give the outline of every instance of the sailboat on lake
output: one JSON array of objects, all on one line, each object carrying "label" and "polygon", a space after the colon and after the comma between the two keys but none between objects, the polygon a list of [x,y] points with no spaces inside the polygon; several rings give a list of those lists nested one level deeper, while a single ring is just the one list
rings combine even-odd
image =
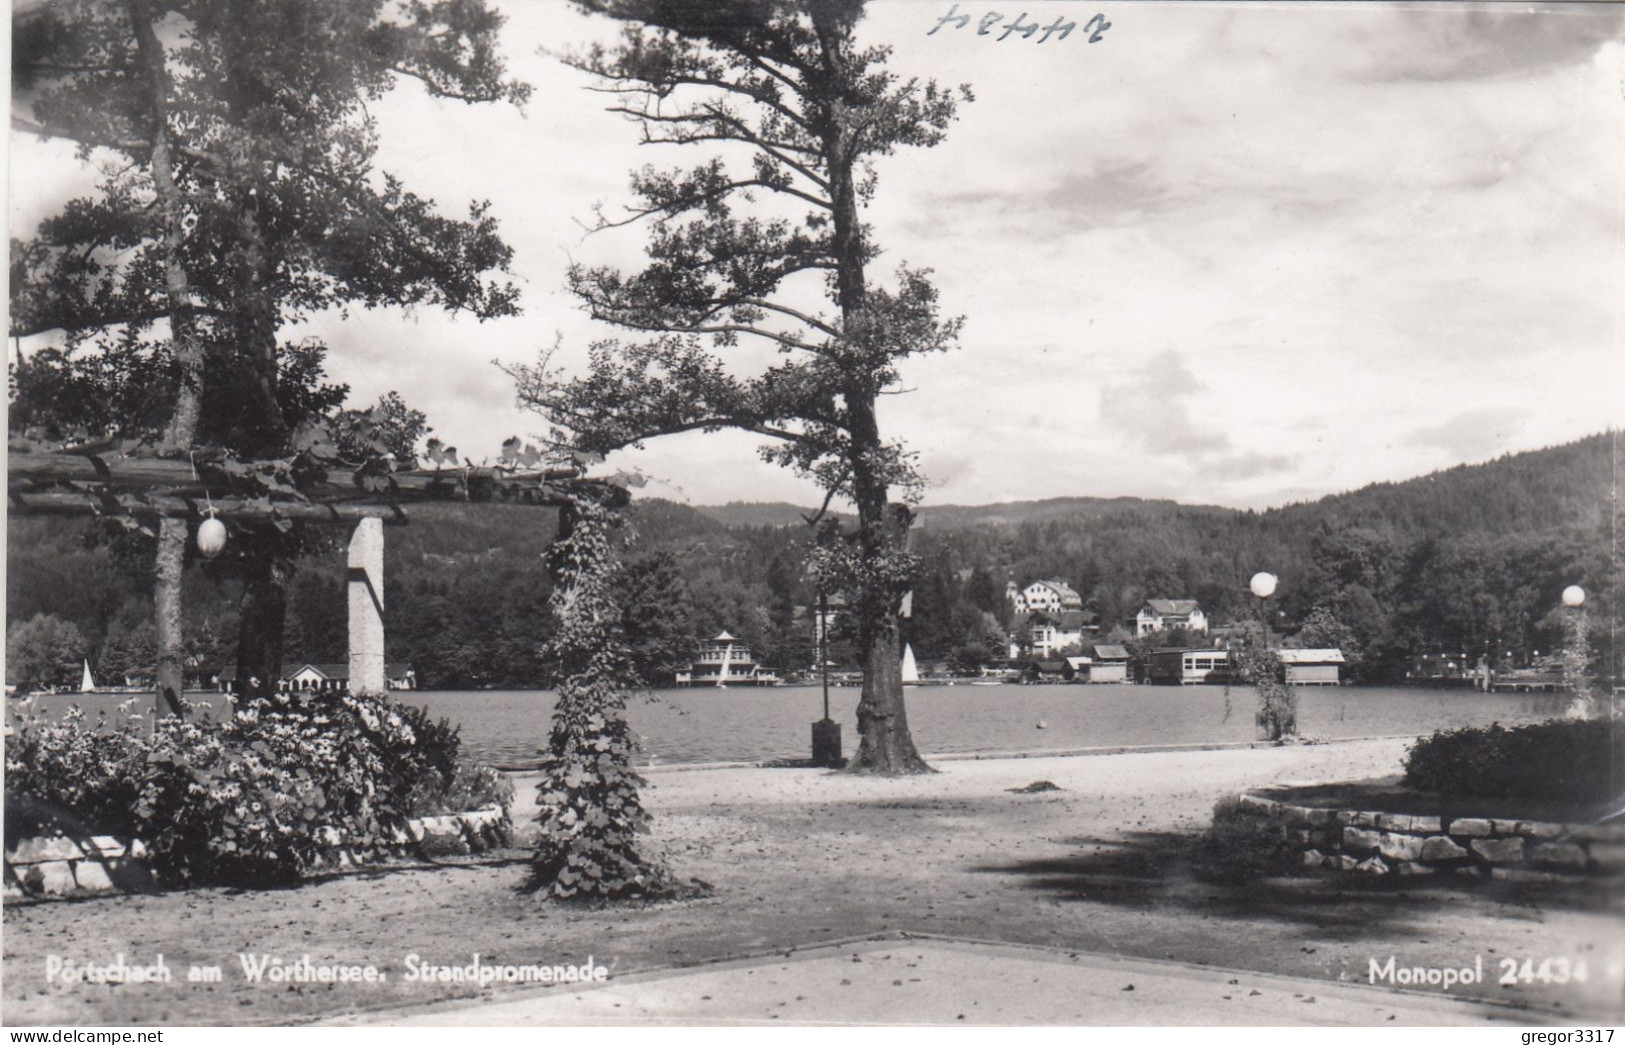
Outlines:
[{"label": "sailboat on lake", "polygon": [[84,662],[82,679],[80,692],[85,694],[94,693],[96,690],[96,684],[87,658]]},{"label": "sailboat on lake", "polygon": [[920,680],[917,662],[911,644],[906,643],[901,668],[901,679],[903,685],[918,685]]}]

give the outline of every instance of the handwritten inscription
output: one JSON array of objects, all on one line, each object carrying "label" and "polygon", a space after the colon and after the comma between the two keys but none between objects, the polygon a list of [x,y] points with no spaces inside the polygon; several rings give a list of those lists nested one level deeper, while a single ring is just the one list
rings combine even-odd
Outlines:
[{"label": "handwritten inscription", "polygon": [[[1035,21],[1028,23],[1026,11],[1007,21],[1002,12],[988,11],[975,20],[976,34],[980,36],[993,36],[997,30],[996,39],[1001,42],[1016,34],[1025,39],[1041,44],[1053,39],[1064,39],[1079,29],[1077,21],[1061,15],[1046,27]],[[955,2],[949,9],[925,35],[934,35],[946,27],[958,30],[966,29],[973,23],[972,14],[961,12]],[[1100,41],[1112,24],[1101,14],[1097,13],[1083,25],[1080,36],[1087,34],[1087,42],[1092,44]]]}]

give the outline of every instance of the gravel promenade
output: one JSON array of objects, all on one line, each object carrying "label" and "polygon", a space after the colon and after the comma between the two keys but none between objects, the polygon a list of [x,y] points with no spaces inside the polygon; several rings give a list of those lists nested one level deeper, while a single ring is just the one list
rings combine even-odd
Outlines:
[{"label": "gravel promenade", "polygon": [[[1217,798],[1271,783],[1351,779],[1395,772],[1405,741],[1389,739],[1294,747],[943,761],[938,774],[904,779],[857,778],[812,769],[736,768],[654,772],[648,802],[655,815],[653,840],[680,875],[709,882],[712,895],[687,902],[597,910],[544,904],[520,893],[525,855],[434,869],[359,874],[266,892],[207,890],[5,908],[4,1017],[7,1024],[280,1023],[339,1018],[398,1020],[448,1001],[522,1002],[559,989],[407,982],[408,955],[437,964],[556,964],[593,959],[609,968],[614,997],[655,1001],[672,971],[802,952],[841,940],[899,949],[900,934],[1036,948],[1021,959],[1046,965],[1142,958],[1164,969],[1213,970],[1216,989],[1244,972],[1292,978],[1294,992],[1317,998],[1291,1020],[1338,1022],[1304,983],[1349,990],[1368,981],[1371,959],[1407,966],[1455,966],[1510,957],[1587,959],[1585,984],[1486,984],[1450,993],[1493,1001],[1500,1017],[1562,1023],[1621,1012],[1625,981],[1616,897],[1549,898],[1507,885],[1276,879],[1239,886],[1212,885],[1191,873],[1191,849]],[[192,964],[220,966],[221,982],[116,987],[46,983],[49,957],[108,959],[121,951],[134,960],[160,953],[181,975]],[[238,954],[374,965],[388,976],[381,984],[350,985],[247,982]],[[929,959],[940,997],[952,998],[955,961],[1003,967],[997,956],[946,957],[934,944]],[[1119,1009],[1033,1006],[1030,1020],[1110,1024]],[[957,1023],[957,1016],[921,992],[898,1018]],[[795,1015],[790,994],[782,1019],[839,1020],[843,1001]],[[693,1011],[658,1007],[646,1019],[694,1019]],[[1019,795],[1010,790],[1043,779],[1061,790]],[[772,1018],[736,999],[732,1019]],[[872,1020],[879,1011],[854,1003],[847,1019]]]}]

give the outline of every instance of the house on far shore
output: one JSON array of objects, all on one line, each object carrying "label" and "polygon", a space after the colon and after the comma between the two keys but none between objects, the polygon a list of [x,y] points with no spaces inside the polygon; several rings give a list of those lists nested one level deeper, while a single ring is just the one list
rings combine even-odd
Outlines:
[{"label": "house on far shore", "polygon": [[1090,683],[1123,683],[1128,681],[1127,675],[1129,660],[1129,653],[1125,646],[1118,644],[1094,644],[1087,678]]},{"label": "house on far shore", "polygon": [[1065,648],[1082,646],[1086,634],[1099,630],[1098,617],[1091,611],[1075,609],[1058,611],[1036,611],[1016,614],[1011,620],[1010,631],[1012,638],[1009,655],[1012,660],[1023,656],[1022,645],[1013,639],[1025,629],[1030,640],[1027,647],[1035,657],[1052,658]]},{"label": "house on far shore", "polygon": [[1284,666],[1286,684],[1301,686],[1341,685],[1340,668],[1346,661],[1340,649],[1281,649],[1276,653]]},{"label": "house on far shore", "polygon": [[1083,599],[1067,582],[1057,579],[1046,579],[1032,582],[1024,589],[1018,589],[1014,581],[1007,582],[1006,596],[1016,614],[1040,612],[1057,613],[1068,611],[1082,611]]},{"label": "house on far shore", "polygon": [[[278,690],[282,692],[340,692],[348,689],[349,677],[349,664],[320,664],[304,663],[278,681]],[[409,663],[391,662],[385,665],[386,682],[390,690],[411,690],[416,688],[415,673]],[[213,678],[218,691],[224,693],[237,693],[237,669],[233,666],[224,669]]]},{"label": "house on far shore", "polygon": [[1144,604],[1135,617],[1136,635],[1143,636],[1156,631],[1184,628],[1194,632],[1203,633],[1208,632],[1208,620],[1196,600],[1184,599],[1151,599]]}]

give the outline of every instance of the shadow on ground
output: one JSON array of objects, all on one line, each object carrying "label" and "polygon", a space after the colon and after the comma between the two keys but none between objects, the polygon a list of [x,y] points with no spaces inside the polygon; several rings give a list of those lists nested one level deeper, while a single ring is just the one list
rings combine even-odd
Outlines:
[{"label": "shadow on ground", "polygon": [[1538,888],[1520,884],[1463,879],[1418,879],[1390,877],[1356,877],[1325,872],[1239,881],[1214,881],[1204,867],[1200,835],[1168,832],[1128,832],[1109,838],[1072,838],[1061,843],[1077,848],[1073,855],[975,866],[973,872],[1026,878],[1025,887],[1060,902],[1079,902],[1142,910],[1184,911],[1196,916],[1245,922],[1263,919],[1311,928],[1323,939],[1364,940],[1416,936],[1420,920],[1446,906],[1487,901],[1508,906],[1500,916],[1539,921],[1542,909],[1557,906],[1596,911],[1610,905],[1610,896],[1595,889]]}]

